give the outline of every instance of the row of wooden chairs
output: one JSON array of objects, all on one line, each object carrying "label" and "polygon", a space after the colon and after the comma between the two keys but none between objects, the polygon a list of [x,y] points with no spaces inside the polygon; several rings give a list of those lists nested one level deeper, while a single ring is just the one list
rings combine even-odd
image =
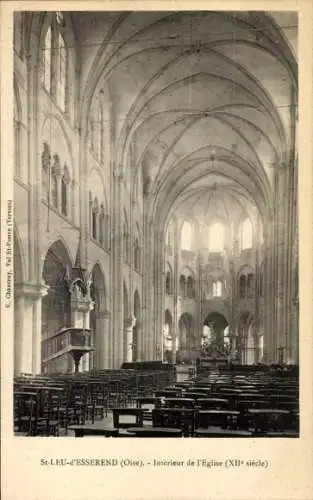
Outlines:
[{"label": "row of wooden chairs", "polygon": [[149,394],[157,388],[164,386],[174,381],[170,371],[160,373],[156,371],[146,373],[142,371],[138,373],[134,370],[122,370],[110,371],[94,374],[78,374],[78,376],[70,374],[60,374],[53,376],[38,376],[34,377],[26,376],[16,377],[14,381],[14,428],[16,433],[30,435],[59,435],[61,428],[67,434],[68,426],[73,425],[84,424],[87,420],[93,423],[97,420],[102,420],[109,409],[116,406],[125,407],[134,404],[135,398]]},{"label": "row of wooden chairs", "polygon": [[[112,410],[113,414],[113,428],[109,429],[98,425],[96,427],[88,426],[75,426],[71,429],[76,431],[81,436],[85,433],[89,435],[93,434],[102,435],[117,435],[125,437],[138,434],[142,437],[147,437],[152,434],[161,436],[170,429],[179,429],[179,435],[186,437],[193,437],[200,433],[203,437],[206,433],[211,437],[219,435],[224,437],[237,436],[263,436],[270,432],[282,435],[288,435],[296,436],[296,432],[290,430],[286,432],[286,423],[284,418],[288,412],[279,413],[279,418],[270,419],[267,415],[261,419],[258,414],[250,415],[251,421],[249,427],[243,428],[239,425],[240,412],[228,411],[203,411],[196,408],[173,408],[165,406],[166,407],[152,409],[152,428],[144,425],[145,416],[143,408],[115,408]],[[135,418],[131,421],[120,420],[126,416]],[[129,433],[121,434],[120,430],[125,430]]]}]

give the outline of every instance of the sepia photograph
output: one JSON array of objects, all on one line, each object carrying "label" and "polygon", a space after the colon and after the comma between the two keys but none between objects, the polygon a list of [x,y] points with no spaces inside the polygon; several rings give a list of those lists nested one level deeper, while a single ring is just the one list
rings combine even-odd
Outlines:
[{"label": "sepia photograph", "polygon": [[53,437],[300,438],[299,377],[299,243],[298,204],[298,15],[296,11],[216,11],[212,10],[142,11],[15,11],[13,17],[14,173],[13,201],[7,212],[13,249],[13,274],[7,282],[6,300],[14,309],[13,435],[23,437]]}]

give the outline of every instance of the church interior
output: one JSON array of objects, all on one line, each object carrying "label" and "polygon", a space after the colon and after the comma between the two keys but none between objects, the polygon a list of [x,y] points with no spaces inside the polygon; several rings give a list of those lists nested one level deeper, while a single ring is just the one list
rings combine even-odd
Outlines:
[{"label": "church interior", "polygon": [[296,12],[213,11],[15,12],[14,17],[14,404],[14,431],[16,435],[136,437],[299,437],[298,157],[297,143],[298,111],[297,16]]}]

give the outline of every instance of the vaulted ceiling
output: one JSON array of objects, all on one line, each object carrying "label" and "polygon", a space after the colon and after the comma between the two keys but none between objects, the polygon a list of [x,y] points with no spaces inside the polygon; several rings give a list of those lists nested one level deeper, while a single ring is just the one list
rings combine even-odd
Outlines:
[{"label": "vaulted ceiling", "polygon": [[213,189],[216,198],[216,185],[221,199],[237,203],[248,211],[254,204],[264,216],[271,207],[275,166],[287,166],[294,149],[295,135],[294,126],[297,98],[297,64],[295,55],[297,36],[297,13],[227,12],[187,12],[158,12],[72,13],[73,25],[81,48],[82,108],[82,127],[87,122],[90,111],[96,103],[100,90],[105,97],[115,140],[114,156],[117,165],[131,170],[132,179],[142,170],[145,193],[152,210],[157,210],[165,220],[170,213],[196,213],[211,203]]}]

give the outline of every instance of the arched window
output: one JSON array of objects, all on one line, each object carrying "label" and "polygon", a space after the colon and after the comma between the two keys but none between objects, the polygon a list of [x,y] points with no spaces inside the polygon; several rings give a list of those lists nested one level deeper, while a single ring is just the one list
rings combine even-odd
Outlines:
[{"label": "arched window", "polygon": [[182,226],[181,233],[181,249],[184,250],[191,250],[192,230],[192,226],[190,222],[189,221],[185,221]]},{"label": "arched window", "polygon": [[222,282],[219,280],[213,282],[213,297],[221,297],[222,295]]},{"label": "arched window", "polygon": [[62,111],[66,111],[66,99],[67,77],[67,50],[65,42],[63,35],[59,31],[58,38],[58,69],[57,96],[57,102]]},{"label": "arched window", "polygon": [[180,276],[179,289],[179,295],[184,298],[186,294],[186,279],[184,275],[182,275]]},{"label": "arched window", "polygon": [[218,223],[218,222],[209,227],[209,251],[215,253],[219,253],[223,252],[224,248],[225,232],[224,226],[220,223]]},{"label": "arched window", "polygon": [[242,234],[242,250],[252,248],[252,226],[251,222],[249,218],[247,218],[242,224],[241,228]]},{"label": "arched window", "polygon": [[51,91],[51,87],[52,65],[52,34],[51,25],[49,25],[44,38],[43,50],[42,65],[42,82],[47,92],[50,93]]}]

